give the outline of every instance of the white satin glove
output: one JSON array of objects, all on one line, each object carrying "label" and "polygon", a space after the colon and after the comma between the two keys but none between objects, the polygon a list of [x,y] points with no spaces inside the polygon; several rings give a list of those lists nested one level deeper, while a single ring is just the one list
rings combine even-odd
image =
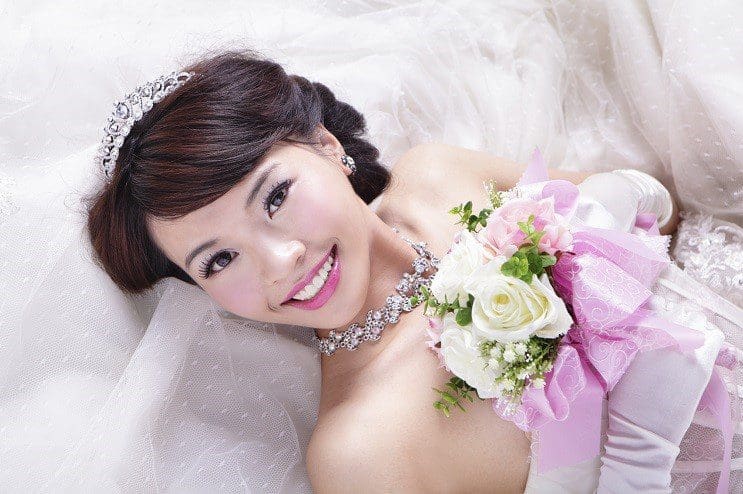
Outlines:
[{"label": "white satin glove", "polygon": [[611,172],[628,180],[635,191],[635,195],[638,200],[638,211],[642,213],[654,213],[657,219],[659,229],[661,229],[669,223],[672,218],[673,210],[673,202],[670,193],[664,185],[654,177],[644,172],[632,169],[622,169]]},{"label": "white satin glove", "polygon": [[[598,494],[635,492],[650,493],[671,493],[671,470],[679,453],[679,445],[693,418],[699,401],[710,378],[712,367],[707,359],[699,359],[694,355],[683,354],[671,349],[663,348],[640,353],[634,359],[626,372],[608,395],[608,419],[607,436],[597,490]],[[718,335],[710,334],[704,347],[718,347],[721,343]]]},{"label": "white satin glove", "polygon": [[576,215],[579,222],[592,226],[630,232],[634,224],[637,213],[655,213],[659,228],[663,228],[671,219],[673,210],[673,203],[669,192],[657,179],[643,172],[628,169],[594,174],[585,179],[578,187],[580,194]]},{"label": "white satin glove", "polygon": [[[608,419],[607,434],[597,490],[598,494],[635,492],[652,493],[670,493],[671,470],[679,453],[679,445],[694,416],[696,408],[712,372],[712,359],[695,357],[720,346],[720,334],[709,333],[703,349],[697,349],[693,355],[682,354],[672,349],[658,349],[638,354],[608,396]],[[594,174],[578,185],[580,193],[574,221],[580,224],[629,232],[634,225],[637,212],[655,212],[661,227],[669,220],[672,206],[670,195],[662,184],[649,175],[631,170]]]}]

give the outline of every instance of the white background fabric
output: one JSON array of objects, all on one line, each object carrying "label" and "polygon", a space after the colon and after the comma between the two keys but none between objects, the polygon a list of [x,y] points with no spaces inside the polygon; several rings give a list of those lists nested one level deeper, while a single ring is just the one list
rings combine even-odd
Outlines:
[{"label": "white background fabric", "polygon": [[70,3],[13,1],[0,4],[0,342],[0,491],[80,491],[87,487],[98,492],[222,491],[229,492],[310,492],[302,459],[319,401],[319,357],[306,345],[310,329],[278,327],[225,317],[198,291],[172,278],[140,297],[124,297],[92,262],[77,197],[96,185],[92,157],[113,102],[143,82],[190,62],[207,50],[249,45],[275,58],[290,71],[324,83],[366,116],[370,135],[388,165],[414,144],[436,141],[483,150],[524,163],[538,145],[551,167],[600,171],[632,167],[651,173],[676,189],[685,209],[698,213],[677,249],[691,273],[731,300],[742,300],[743,236],[743,46],[740,42],[743,6],[735,0],[525,1],[222,1],[207,8],[199,1],[128,2],[123,6],[87,1]]}]

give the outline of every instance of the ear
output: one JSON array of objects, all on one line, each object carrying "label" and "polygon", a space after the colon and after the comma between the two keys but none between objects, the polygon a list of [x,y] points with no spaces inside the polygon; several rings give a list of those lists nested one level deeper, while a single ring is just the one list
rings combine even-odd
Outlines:
[{"label": "ear", "polygon": [[344,175],[348,176],[352,173],[351,169],[343,164],[340,158],[345,154],[343,147],[336,137],[326,129],[322,123],[318,123],[315,129],[315,137],[319,144],[324,154],[329,157],[334,164],[338,164]]},{"label": "ear", "polygon": [[343,147],[336,137],[326,129],[322,123],[318,123],[315,130],[315,137],[324,152],[329,156],[335,156],[339,160],[344,153]]}]

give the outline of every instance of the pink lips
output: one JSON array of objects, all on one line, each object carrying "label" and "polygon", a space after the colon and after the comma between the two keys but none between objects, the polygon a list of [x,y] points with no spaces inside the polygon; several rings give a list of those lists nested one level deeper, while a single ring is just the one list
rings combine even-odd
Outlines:
[{"label": "pink lips", "polygon": [[334,248],[334,259],[325,283],[314,297],[308,300],[303,301],[291,299],[282,305],[290,305],[305,310],[315,310],[323,306],[333,295],[339,283],[341,270],[341,262],[336,248]]},{"label": "pink lips", "polygon": [[309,284],[318,273],[336,247],[334,244],[330,251],[321,259],[305,277],[305,278],[295,285],[290,292],[287,297],[282,303],[282,305],[286,303],[296,294],[300,291],[308,284]]}]

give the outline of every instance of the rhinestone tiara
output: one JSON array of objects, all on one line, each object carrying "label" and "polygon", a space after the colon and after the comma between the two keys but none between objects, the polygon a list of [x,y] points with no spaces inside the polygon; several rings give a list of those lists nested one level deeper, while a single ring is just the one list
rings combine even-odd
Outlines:
[{"label": "rhinestone tiara", "polygon": [[96,163],[103,168],[107,179],[111,179],[119,151],[134,122],[142,118],[143,114],[152,108],[153,104],[160,101],[195,75],[195,72],[180,72],[174,71],[169,74],[163,75],[152,81],[139,86],[122,100],[115,102],[112,115],[108,117],[107,124],[103,129],[105,133],[95,158]]}]

